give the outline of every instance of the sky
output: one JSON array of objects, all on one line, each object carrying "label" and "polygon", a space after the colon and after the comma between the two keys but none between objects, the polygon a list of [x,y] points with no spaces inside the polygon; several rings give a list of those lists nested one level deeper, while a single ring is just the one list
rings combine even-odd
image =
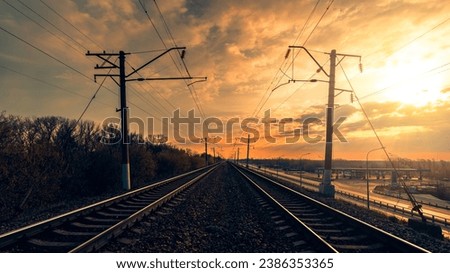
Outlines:
[{"label": "sky", "polygon": [[[103,62],[95,56],[86,56],[87,52],[127,53],[125,67],[127,74],[173,47],[187,47],[182,60],[180,50],[171,50],[128,78],[170,78],[191,76],[196,79],[126,81],[130,118],[143,120],[145,127],[140,131],[143,135],[164,133],[161,124],[166,119],[173,120],[178,110],[180,118],[187,117],[190,110],[199,121],[194,130],[196,137],[204,137],[203,125],[210,124],[209,146],[224,157],[233,157],[239,147],[241,159],[246,151],[246,144],[236,138],[251,136],[250,158],[294,158],[323,159],[325,135],[325,115],[329,90],[330,52],[335,49],[338,55],[335,69],[336,85],[334,118],[338,132],[334,136],[333,157],[343,159],[365,159],[370,150],[381,147],[367,119],[371,121],[381,141],[393,158],[450,160],[450,128],[448,124],[450,113],[450,4],[443,0],[375,1],[323,0],[243,1],[193,0],[137,1],[115,0],[102,1],[84,0],[5,0],[0,2],[0,111],[25,117],[60,116],[77,119],[100,86],[99,90],[83,118],[102,124],[111,117],[118,117],[119,88],[112,78],[98,77],[94,83],[94,73],[107,74],[108,69],[93,69]],[[188,124],[175,131],[170,124],[169,143],[203,153],[204,143],[180,143],[173,138],[176,133],[187,137]],[[371,159],[386,159],[380,150],[370,154]],[[247,122],[249,130],[243,131],[241,126]],[[268,125],[269,114],[275,123]],[[207,77],[207,81],[202,81],[195,77]],[[132,130],[138,130],[138,125],[131,125]],[[295,47],[287,54],[289,45]],[[117,62],[115,55],[110,61]],[[326,73],[319,70],[318,63]]]}]

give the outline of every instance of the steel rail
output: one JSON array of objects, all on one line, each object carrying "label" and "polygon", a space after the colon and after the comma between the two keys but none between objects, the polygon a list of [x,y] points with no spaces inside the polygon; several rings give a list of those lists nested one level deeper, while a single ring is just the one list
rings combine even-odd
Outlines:
[{"label": "steel rail", "polygon": [[284,206],[273,197],[253,180],[245,174],[237,167],[234,165],[232,166],[249,182],[260,192],[275,206],[285,214],[289,217],[291,223],[292,223],[302,230],[302,235],[305,235],[314,245],[316,249],[323,253],[339,253],[331,244],[327,242],[318,234],[309,227],[303,222]]},{"label": "steel rail", "polygon": [[410,253],[414,252],[425,253],[431,252],[423,248],[374,226],[325,204],[314,199],[306,195],[284,185],[254,171],[240,167],[239,168],[258,177],[263,180],[277,187],[282,190],[293,194],[298,198],[326,213],[330,214],[337,218],[358,229],[363,231],[371,237],[374,238],[391,248],[396,252],[405,252]]},{"label": "steel rail", "polygon": [[148,185],[114,197],[109,198],[105,200],[70,211],[57,216],[10,231],[0,235],[0,249],[7,247],[19,241],[27,239],[62,225],[86,215],[96,212],[128,199],[150,191],[171,183],[198,173],[202,176],[202,174],[208,173],[217,167],[219,165],[217,164],[211,166],[205,167],[182,174],[153,184]]},{"label": "steel rail", "polygon": [[119,235],[126,229],[130,227],[147,215],[156,209],[169,200],[176,196],[176,195],[203,178],[209,174],[216,169],[218,165],[216,165],[205,172],[194,178],[180,187],[161,197],[147,206],[136,212],[131,215],[125,219],[105,230],[100,233],[92,238],[69,251],[70,253],[77,252],[92,252],[99,249],[111,240]]}]

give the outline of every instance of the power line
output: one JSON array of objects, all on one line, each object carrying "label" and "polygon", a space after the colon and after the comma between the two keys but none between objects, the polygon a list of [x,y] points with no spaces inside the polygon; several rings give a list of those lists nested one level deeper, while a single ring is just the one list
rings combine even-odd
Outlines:
[{"label": "power line", "polygon": [[11,4],[8,1],[4,0],[2,1],[18,12],[31,21],[45,30],[53,36],[61,41],[68,46],[80,53],[82,53],[82,51],[72,45],[65,40],[61,38],[55,34],[47,28],[32,18],[27,15]]},{"label": "power line", "polygon": [[[268,87],[266,91],[260,101],[257,105],[252,115],[253,116],[257,116],[260,112],[269,99],[273,93],[274,89],[270,90],[271,86],[272,88],[272,83],[276,81],[275,87],[279,85],[283,77],[283,76],[279,77],[277,81],[277,77],[281,71],[284,75],[285,73],[282,71],[286,71],[290,68],[294,66],[294,61],[300,52],[300,51],[293,57],[293,61],[289,66],[286,57],[285,59],[280,66],[271,82]],[[303,46],[305,45],[312,35],[328,11],[332,4],[333,4],[334,0],[330,0],[330,1],[326,9],[323,13],[303,44]],[[319,2],[320,1],[318,1],[311,12],[310,15],[304,25],[301,32],[302,34],[304,27],[305,29],[306,25],[309,21],[309,19],[315,11]],[[287,69],[283,70],[282,67],[287,65]],[[297,40],[296,38],[295,43],[298,39],[300,35],[298,35]],[[266,97],[265,101],[264,97]]]},{"label": "power line", "polygon": [[[29,42],[11,32],[4,28],[0,26],[0,29],[25,44],[40,52],[50,58],[68,68],[83,77],[89,80],[89,82],[92,82],[92,79],[88,76],[77,69],[73,67],[61,60],[45,51]],[[117,94],[109,88],[105,87],[105,89],[109,91],[111,93],[117,96]]]},{"label": "power line", "polygon": [[[77,120],[75,124],[75,126],[77,125],[82,118],[90,106],[93,101],[96,97],[96,96],[102,87],[106,79],[106,77],[104,77],[101,83],[96,90],[86,106]],[[112,69],[111,68],[107,74],[109,75]]]},{"label": "power line", "polygon": [[328,11],[332,4],[333,4],[334,0],[330,0],[330,1],[326,9],[323,13],[322,15],[316,24],[313,29],[310,33],[306,40],[304,41],[303,46],[305,46],[308,41],[320,23]]},{"label": "power line", "polygon": [[[429,29],[423,33],[404,44],[396,49],[392,50],[390,54],[386,55],[384,58],[386,59],[396,54],[407,47],[415,42],[421,38],[432,32],[446,23],[450,20],[450,17],[448,17],[430,29]],[[366,60],[371,56],[383,50],[381,49],[372,52],[364,56]]]},{"label": "power line", "polygon": [[[63,16],[61,14],[51,7],[46,3],[44,1],[40,0],[41,3],[45,5],[45,6],[56,14],[76,30],[90,41],[96,45],[100,48],[103,48],[99,44],[87,35],[84,33],[77,27],[70,22]],[[148,100],[146,99],[138,92],[133,88],[130,89],[135,92],[138,96],[150,105],[154,107],[158,108],[157,106],[152,103]],[[161,111],[158,109],[157,109],[157,111]]]},{"label": "power line", "polygon": [[156,50],[152,50],[138,51],[130,52],[130,54],[135,54],[133,55],[140,54],[145,54],[149,53],[162,52],[166,50],[167,49],[154,49]]},{"label": "power line", "polygon": [[[389,89],[394,87],[406,81],[408,81],[412,79],[417,79],[417,78],[439,69],[447,66],[450,65],[450,62],[438,66],[426,71],[411,77],[412,78],[403,79],[403,80],[398,82],[391,85],[378,90],[365,95],[360,99],[364,99],[377,94],[384,92]],[[444,71],[442,71],[438,73],[442,73]]]},{"label": "power line", "polygon": [[[163,111],[159,108],[161,107],[163,109],[168,113],[170,113],[160,102],[151,95],[151,93],[146,90],[140,82],[139,86],[143,89],[142,90],[146,91],[146,92],[160,107],[157,106],[152,103],[151,101],[146,98],[136,90],[133,89],[133,91],[135,91],[138,96],[139,96],[148,103],[154,107],[156,107],[158,112],[159,112],[163,115],[164,115]],[[131,66],[127,61],[127,64],[133,69],[131,70],[135,70],[133,66]],[[141,72],[137,72],[138,75],[143,78],[143,76],[139,73]],[[154,89],[158,92],[160,92],[156,90],[157,89]],[[154,87],[152,86],[151,86],[152,88]]]},{"label": "power line", "polygon": [[22,0],[16,0],[20,3],[25,7],[35,14],[43,20],[45,21],[63,34],[68,38],[81,47],[87,51],[88,49],[85,47],[80,43],[73,38],[58,27],[54,24],[42,16],[33,9],[21,1]]},{"label": "power line", "polygon": [[[102,47],[100,45],[74,25],[65,18],[58,12],[43,1],[39,1],[41,2],[48,8],[51,10],[61,18],[75,29],[85,37],[93,43],[97,45],[98,47]],[[152,106],[158,108],[157,110],[160,111],[160,109],[150,101],[149,100],[144,98],[140,93],[133,88],[130,89],[135,92],[143,101]],[[140,107],[137,104],[133,103],[129,103],[131,104],[136,107],[136,108],[141,110],[148,114],[150,114],[149,112]],[[56,28],[54,24],[50,23],[49,21],[33,11],[36,14]],[[117,94],[113,91],[109,89],[107,90],[117,96]],[[56,29],[60,30],[64,35],[66,33],[58,28]],[[82,47],[86,49],[87,48],[80,44]],[[154,99],[158,104],[158,100]],[[31,10],[32,9],[25,5],[27,7]],[[162,105],[160,104],[162,108],[163,106]]]},{"label": "power line", "polygon": [[[72,48],[80,52],[82,52],[57,36],[52,32],[45,27],[23,13],[12,6],[12,7],[25,16],[46,30],[54,36],[59,39]],[[81,32],[78,28],[66,20],[58,13],[58,15],[64,19],[66,21],[79,32],[89,39],[89,40],[93,42],[100,47],[100,46],[85,34]],[[21,2],[21,3],[40,17],[47,22],[56,28],[56,26],[30,8],[30,7]],[[132,89],[132,91],[134,91],[145,100],[140,93]],[[60,30],[62,29],[57,28],[59,31],[67,36],[64,31]],[[53,9],[44,3],[47,7],[51,9],[56,13]],[[83,48],[87,48],[85,47],[79,43],[77,44],[81,45]],[[156,106],[154,105],[150,102],[151,106]],[[9,3],[4,0],[4,2],[5,2],[10,5]],[[94,97],[92,98],[95,98],[95,94]],[[149,103],[148,99],[147,102]]]},{"label": "power line", "polygon": [[[78,93],[73,91],[54,84],[50,83],[39,78],[34,77],[32,76],[7,67],[1,64],[0,63],[0,68],[2,68],[9,71],[17,74],[22,76],[33,80],[44,84],[49,86],[77,96],[87,99],[89,99],[89,97]],[[112,105],[104,103],[105,102],[98,101],[98,103],[107,106],[112,106]]]},{"label": "power line", "polygon": [[[203,110],[201,106],[200,107],[200,102],[193,86],[191,85],[185,80],[185,83],[189,91],[194,102],[202,117],[205,118],[205,115]],[[138,0],[138,1],[146,15],[147,18],[151,24],[160,40],[166,49],[168,48],[167,45],[162,37],[162,36],[150,16],[142,1]],[[175,61],[175,60],[172,55],[173,54],[169,54],[170,57],[175,65],[176,68],[180,74],[182,76],[182,72]],[[166,31],[168,31],[170,37],[171,37],[174,44],[176,47],[176,44],[170,32],[166,23],[165,24],[167,28]],[[184,62],[184,60],[182,60],[184,64],[185,69],[189,76],[189,72]],[[163,17],[162,13],[161,12],[158,7],[159,14],[160,12],[161,17]],[[154,1],[155,5],[157,5],[156,1],[155,3]],[[164,22],[166,21],[163,18]]]},{"label": "power line", "polygon": [[61,64],[80,75],[92,81],[91,78],[77,69],[67,64],[59,59],[55,57],[43,50],[34,45],[20,37],[16,35],[4,28],[0,26],[0,29],[22,42],[33,48],[38,51],[56,61]]},{"label": "power line", "polygon": [[148,13],[148,12],[141,0],[138,0],[138,1],[140,4],[147,17],[154,29],[161,42],[162,42],[165,48],[167,49],[167,47],[159,31],[156,27],[156,26]]},{"label": "power line", "polygon": [[[185,80],[185,83],[188,88],[195,103],[203,118],[205,118],[205,114],[199,98],[194,86],[188,84],[187,80]],[[153,1],[153,2],[159,14],[165,28],[165,30],[167,34],[171,40],[174,46],[176,47],[177,45],[168,25],[158,5],[156,0]],[[192,76],[191,75],[187,66],[185,62],[184,58],[179,58],[181,59],[181,63],[180,64],[185,70],[185,71],[190,78]],[[182,75],[181,71],[179,71],[181,76]]]},{"label": "power line", "polygon": [[156,6],[157,10],[159,13],[161,18],[166,31],[169,36],[173,42],[175,46],[176,46],[176,45],[173,35],[172,35],[167,23],[158,5],[156,0],[153,1],[155,6]]},{"label": "power line", "polygon": [[[142,95],[141,93],[134,89],[131,90],[141,99],[141,100],[145,102],[153,108],[151,109],[153,109],[160,113],[161,116],[163,116],[165,115],[164,111],[161,110],[160,107],[159,107],[151,102],[151,101]],[[142,85],[141,88],[143,89]]]},{"label": "power line", "polygon": [[103,48],[99,44],[84,33],[77,27],[74,25],[58,12],[54,9],[48,4],[42,0],[38,0],[43,4],[49,9],[62,19],[76,30],[90,41],[94,44],[98,46],[99,48]]},{"label": "power line", "polygon": [[[61,64],[80,75],[92,82],[92,79],[88,76],[77,69],[68,64],[56,57],[47,52],[22,38],[8,30],[0,26],[0,29],[22,42],[33,48],[38,51]],[[103,86],[103,82],[98,88],[94,95],[91,99],[80,117],[82,118],[94,99],[95,99],[98,92]],[[144,112],[150,115],[150,113],[141,107],[134,103],[130,102],[131,105]],[[103,87],[107,90],[114,95],[118,97],[118,94],[107,87]],[[26,77],[29,75],[9,69],[9,70],[20,74]],[[65,91],[79,95],[85,98],[90,98],[64,89]],[[34,79],[52,86],[54,86],[42,80],[34,78]],[[41,16],[39,17],[43,18],[47,22],[49,21]],[[9,5],[5,0],[3,1]],[[39,24],[41,26],[45,29],[46,28]],[[81,47],[85,48],[84,46]],[[156,119],[160,120],[159,118]],[[29,77],[32,78],[34,77]]]},{"label": "power line", "polygon": [[[151,85],[149,81],[145,81],[146,85],[147,85],[157,93],[160,98],[164,101],[170,106],[174,109],[176,109],[176,107],[168,100],[163,96],[162,96],[161,92],[152,85]],[[157,99],[152,96],[150,92],[148,92],[144,87],[143,90],[146,90],[146,94],[147,93],[165,110],[169,113],[171,112],[166,109]],[[154,74],[158,74],[162,71],[166,69],[166,67],[155,72]],[[144,78],[139,71],[138,73],[137,71],[138,76]],[[136,69],[127,62],[128,65],[134,70]],[[142,85],[141,86],[142,88]]]},{"label": "power line", "polygon": [[[381,139],[375,129],[369,117],[359,100],[349,79],[345,71],[342,66],[342,64],[340,64],[340,66],[351,89],[359,105],[375,136],[380,146],[380,147],[384,152],[391,166],[396,174],[397,177],[399,177],[399,174],[397,169],[393,163],[393,162],[386,148],[381,140]],[[423,222],[426,222],[426,218],[424,217],[423,212],[421,208],[421,205],[418,204],[415,198],[408,190],[406,186],[405,182],[401,181],[404,188],[404,190],[407,195],[413,206],[412,211],[416,210],[421,217]]]},{"label": "power line", "polygon": [[[199,99],[194,87],[191,84],[190,86],[186,80],[185,79],[185,83],[189,91],[194,102],[202,117],[205,118],[205,115],[200,103]],[[144,10],[148,18],[165,48],[167,49],[167,46],[153,21],[149,15],[145,7],[141,1],[142,0],[138,0]],[[157,4],[155,0],[154,2],[155,6],[156,6],[162,20],[163,21],[166,28],[166,31],[171,38],[174,46],[177,46],[172,34],[171,33],[158,5]],[[183,74],[182,73],[171,54],[169,54],[177,69],[180,74],[181,75]],[[183,59],[182,58],[183,65],[188,76],[190,76],[189,70],[188,69]]]},{"label": "power line", "polygon": [[[430,29],[428,30],[416,37],[399,47],[393,50],[392,49],[392,53],[387,55],[387,57],[391,56],[397,53],[407,47],[421,38],[432,32],[449,21],[450,19],[450,17],[449,17],[444,20]],[[365,58],[366,58],[377,53],[381,51],[382,50],[377,50],[365,56]]]},{"label": "power line", "polygon": [[[282,102],[272,111],[274,112],[276,111],[285,103],[295,94],[301,89],[303,88],[303,86],[307,84],[307,82],[303,82],[302,85],[293,92]],[[310,80],[318,73],[316,72],[310,76],[307,80]],[[322,67],[326,65],[329,61],[328,59],[322,66]]]},{"label": "power line", "polygon": [[[332,4],[333,4],[334,0],[331,0],[314,27],[304,42],[302,46],[305,46],[308,41],[328,11]],[[304,83],[283,101],[275,110],[275,111],[278,109],[288,100],[298,91],[305,86],[306,83]],[[294,61],[300,53],[300,51],[298,51],[295,55],[295,57],[293,53],[292,64],[291,62],[292,69],[294,72]],[[309,79],[313,79],[311,78],[318,73],[317,72],[315,73],[309,77]],[[313,52],[324,53],[319,51],[313,50],[309,50]],[[320,67],[323,67],[330,60],[326,60],[328,61]],[[292,77],[294,77],[294,73],[292,72]]]},{"label": "power line", "polygon": [[[100,48],[102,48],[102,46],[100,45],[95,41],[83,32],[69,21],[62,15],[45,2],[41,0],[40,1],[40,2],[57,15],[76,30],[90,41],[96,45]],[[142,94],[133,88],[131,88],[131,92],[132,91],[145,102],[150,105],[158,111],[162,111],[154,104],[149,100],[145,98]],[[164,108],[164,106],[160,104],[157,100],[153,98],[155,102],[159,104]],[[153,51],[145,51],[148,52],[155,52]]]},{"label": "power line", "polygon": [[321,0],[318,0],[313,8],[313,9],[310,13],[307,19],[300,32],[295,40],[293,44],[297,44],[296,43],[300,37],[301,37],[304,32],[304,31],[309,23],[310,19],[311,19],[313,14],[314,14],[317,7]]}]

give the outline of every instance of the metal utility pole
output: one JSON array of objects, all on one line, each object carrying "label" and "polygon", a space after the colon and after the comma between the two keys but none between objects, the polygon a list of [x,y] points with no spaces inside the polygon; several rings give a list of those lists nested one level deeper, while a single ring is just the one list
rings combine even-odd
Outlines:
[{"label": "metal utility pole", "polygon": [[250,135],[248,135],[247,142],[247,153],[246,164],[246,168],[249,168],[249,158],[250,142]]},{"label": "metal utility pole", "polygon": [[208,157],[207,142],[207,137],[204,138],[205,150],[205,166],[208,166]]},{"label": "metal utility pole", "polygon": [[216,163],[216,158],[215,147],[212,148],[213,152],[213,163]]},{"label": "metal utility pole", "polygon": [[[104,52],[100,53],[93,53],[87,52],[86,56],[96,56],[104,61],[101,65],[96,65],[94,69],[119,69],[119,74],[95,74],[94,76],[95,80],[97,76],[112,77],[119,77],[120,97],[120,108],[115,110],[120,112],[121,118],[121,131],[122,135],[121,144],[121,174],[122,188],[126,190],[131,189],[130,167],[129,160],[129,136],[128,121],[129,113],[126,100],[126,84],[125,61],[126,55],[129,54],[122,51],[118,53],[108,53]],[[114,56],[118,56],[119,60],[119,65],[117,65],[109,59]]]},{"label": "metal utility pole", "polygon": [[125,64],[125,54],[122,50],[119,53],[119,74],[120,82],[119,80],[120,88],[120,105],[121,117],[122,139],[121,147],[122,153],[121,161],[122,165],[122,175],[121,179],[122,183],[122,188],[126,190],[130,190],[131,188],[130,168],[129,157],[129,134],[128,123],[129,113],[126,100],[126,87]]},{"label": "metal utility pole", "polygon": [[326,119],[326,138],[325,155],[324,170],[323,179],[319,186],[319,192],[327,196],[334,197],[335,192],[334,185],[331,184],[332,164],[332,151],[333,129],[334,114],[335,80],[336,54],[336,50],[332,50],[330,54],[330,65],[329,80],[328,101]]},{"label": "metal utility pole", "polygon": [[[182,50],[179,57],[183,58],[184,56],[185,47],[174,47],[166,50],[138,68],[133,70],[130,74],[127,75],[125,69],[125,63],[126,55],[131,54],[120,51],[117,53],[106,53],[105,51],[98,53],[87,52],[85,56],[95,56],[103,61],[101,65],[96,64],[95,69],[119,69],[119,74],[94,74],[94,80],[98,77],[111,77],[117,83],[115,78],[119,76],[119,80],[118,84],[120,88],[120,109],[116,109],[116,111],[121,112],[121,131],[122,135],[121,148],[122,152],[121,161],[122,174],[121,176],[122,186],[124,190],[130,190],[131,186],[129,154],[129,146],[130,142],[129,135],[129,110],[127,106],[126,91],[126,82],[129,81],[163,80],[176,80],[183,79],[183,80],[199,78],[206,81],[206,77],[194,77],[190,76],[186,77],[174,77],[144,78],[143,77],[127,79],[154,61],[173,50]],[[109,59],[114,56],[118,56],[119,60],[119,65],[116,64]]]},{"label": "metal utility pole", "polygon": [[239,152],[240,148],[238,148],[237,151],[237,160],[236,161],[238,165],[239,163]]},{"label": "metal utility pole", "polygon": [[[329,79],[329,81],[317,80],[316,79],[304,80],[291,79],[289,82],[327,82],[329,83],[328,94],[328,102],[326,112],[326,136],[325,157],[323,179],[319,186],[319,192],[325,196],[334,197],[335,189],[331,182],[332,168],[332,151],[333,133],[334,111],[335,86],[335,80],[336,56],[342,56],[339,63],[346,57],[356,57],[360,59],[360,69],[362,72],[361,56],[357,55],[341,54],[337,54],[334,49],[329,53],[325,53],[330,55],[330,70],[328,74],[320,64],[304,46],[289,46],[288,52],[286,54],[285,58],[287,58],[291,49],[298,48],[305,50],[307,53],[319,67],[318,72],[322,71]],[[351,90],[337,89],[342,92],[352,92]]]}]

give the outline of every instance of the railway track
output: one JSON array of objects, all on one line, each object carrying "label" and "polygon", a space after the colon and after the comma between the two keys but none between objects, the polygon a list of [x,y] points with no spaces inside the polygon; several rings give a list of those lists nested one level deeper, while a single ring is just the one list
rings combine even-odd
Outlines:
[{"label": "railway track", "polygon": [[[377,253],[421,253],[429,251],[362,221],[335,209],[253,171],[234,165],[233,165],[249,183],[255,187],[261,194],[264,200],[261,200],[261,205],[275,208],[279,214],[275,217],[282,217],[286,220],[280,220],[286,223],[282,228],[291,230],[289,233],[295,241],[297,236],[306,237],[307,241],[305,244],[311,244],[312,248],[311,251],[320,252],[354,252]],[[300,239],[299,244],[303,242]]]},{"label": "railway track", "polygon": [[111,198],[28,226],[0,235],[0,252],[89,252],[97,250],[141,219],[186,189],[212,172],[218,165],[208,167],[196,170]]}]

